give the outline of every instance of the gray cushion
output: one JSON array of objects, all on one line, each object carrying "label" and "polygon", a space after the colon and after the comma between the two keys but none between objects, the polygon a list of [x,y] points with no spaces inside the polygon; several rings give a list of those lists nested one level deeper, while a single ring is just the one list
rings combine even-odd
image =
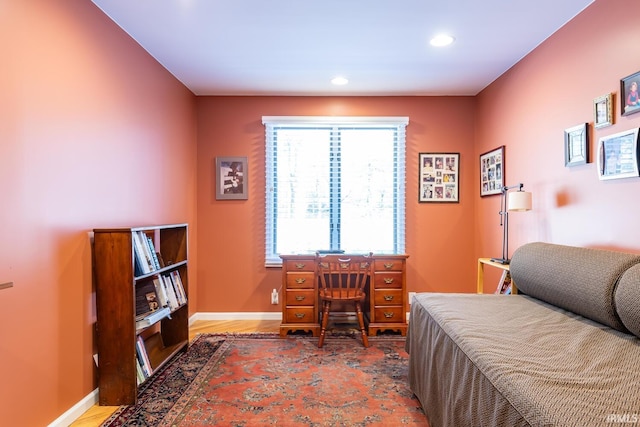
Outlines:
[{"label": "gray cushion", "polygon": [[566,246],[537,242],[523,245],[514,252],[510,267],[511,275],[519,291],[523,293],[578,314],[623,332],[627,331],[616,312],[614,302],[614,291],[621,276],[631,266],[640,263],[640,255],[603,250]]},{"label": "gray cushion", "polygon": [[617,313],[622,322],[627,329],[636,336],[640,338],[640,263],[633,266],[623,274],[615,291],[614,299]]}]

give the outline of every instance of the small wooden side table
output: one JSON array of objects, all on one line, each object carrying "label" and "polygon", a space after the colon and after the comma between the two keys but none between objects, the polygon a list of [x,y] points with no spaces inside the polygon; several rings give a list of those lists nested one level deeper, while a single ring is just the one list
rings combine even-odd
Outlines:
[{"label": "small wooden side table", "polygon": [[[487,265],[503,270],[509,271],[510,269],[509,264],[504,264],[492,261],[491,258],[479,258],[478,261],[477,289],[477,293],[482,294],[484,286],[484,266]],[[517,294],[517,288],[512,278],[512,294]]]}]

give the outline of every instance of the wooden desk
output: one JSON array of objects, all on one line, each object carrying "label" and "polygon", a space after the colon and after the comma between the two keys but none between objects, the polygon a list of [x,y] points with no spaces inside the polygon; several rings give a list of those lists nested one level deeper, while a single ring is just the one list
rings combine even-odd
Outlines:
[{"label": "wooden desk", "polygon": [[[478,261],[477,287],[477,293],[482,294],[484,286],[484,266],[487,265],[503,270],[510,271],[510,265],[491,261],[491,258],[479,258]],[[512,278],[512,294],[517,294],[517,288]],[[496,286],[497,289],[497,283]]]},{"label": "wooden desk", "polygon": [[[408,255],[373,255],[373,261],[371,265],[371,277],[368,289],[368,296],[363,307],[368,324],[368,336],[376,335],[378,331],[391,330],[400,332],[402,336],[406,335],[407,326],[406,317],[407,308],[406,291],[406,261]],[[315,255],[280,255],[283,260],[282,275],[282,322],[280,328],[280,336],[284,337],[290,332],[300,331],[311,332],[313,336],[319,336],[320,330],[318,284],[315,261]]]}]

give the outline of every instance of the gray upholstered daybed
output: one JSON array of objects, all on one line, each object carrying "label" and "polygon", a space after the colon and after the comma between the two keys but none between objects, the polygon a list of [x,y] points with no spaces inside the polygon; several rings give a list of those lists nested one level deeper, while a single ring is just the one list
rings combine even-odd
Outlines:
[{"label": "gray upholstered daybed", "polygon": [[420,293],[413,300],[406,343],[409,354],[409,385],[425,410],[431,427],[528,426],[585,426],[612,425],[622,422],[640,423],[640,273],[640,255],[531,242],[516,251],[511,262],[511,273],[520,295],[493,295]]}]

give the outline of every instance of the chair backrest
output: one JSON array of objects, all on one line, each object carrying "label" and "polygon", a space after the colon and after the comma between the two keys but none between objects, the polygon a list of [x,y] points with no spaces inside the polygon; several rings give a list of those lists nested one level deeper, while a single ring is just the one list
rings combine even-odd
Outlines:
[{"label": "chair backrest", "polygon": [[322,255],[316,253],[316,258],[317,274],[319,278],[319,286],[326,291],[330,292],[331,296],[337,299],[344,298],[344,299],[360,297],[363,293],[367,280],[370,275],[372,259],[372,252],[368,255],[332,254]]}]

